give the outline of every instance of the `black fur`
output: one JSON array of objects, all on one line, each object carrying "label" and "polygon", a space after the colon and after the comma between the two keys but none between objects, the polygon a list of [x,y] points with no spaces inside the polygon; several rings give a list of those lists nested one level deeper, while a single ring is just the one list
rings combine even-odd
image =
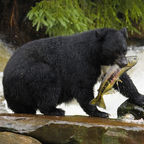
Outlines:
[{"label": "black fur", "polygon": [[[24,45],[17,50],[11,58],[8,63],[4,71],[3,85],[4,87],[4,95],[7,101],[9,107],[16,113],[30,113],[34,114],[38,108],[43,114],[50,115],[64,115],[64,111],[55,107],[62,102],[67,102],[75,98],[86,113],[91,116],[103,117],[107,117],[108,114],[98,111],[96,107],[89,105],[90,100],[94,98],[93,93],[93,87],[97,80],[100,75],[100,71],[101,65],[109,65],[115,63],[116,59],[126,54],[127,48],[125,36],[123,30],[119,31],[112,29],[100,29],[96,30],[90,31],[70,36],[58,37],[41,39],[30,42]],[[129,84],[130,84],[132,88],[135,88],[129,77],[125,76],[123,79],[126,83],[122,83],[120,87],[122,93],[132,99],[140,94],[136,90],[132,90],[134,95],[131,95],[131,89],[126,90]],[[144,100],[142,97],[142,101],[139,101],[139,96],[133,101],[137,101],[140,105]]]}]

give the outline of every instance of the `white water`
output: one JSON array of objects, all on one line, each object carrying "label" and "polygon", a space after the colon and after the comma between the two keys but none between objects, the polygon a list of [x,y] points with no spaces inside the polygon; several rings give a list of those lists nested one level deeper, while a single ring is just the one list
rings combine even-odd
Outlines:
[{"label": "white water", "polygon": [[[129,74],[137,88],[140,93],[144,94],[144,62],[144,47],[140,47],[139,50],[135,51],[131,50],[128,52],[128,55],[137,55],[139,60],[135,67],[130,70],[129,73]],[[126,100],[126,98],[122,96],[122,95],[117,92],[112,93],[114,94],[105,95],[104,98],[106,104],[106,108],[107,107],[105,111],[109,113],[111,118],[116,118],[117,116],[117,109],[120,104]],[[86,114],[79,105],[76,101],[74,101],[68,104],[62,104],[57,107],[64,109],[66,113],[64,114],[69,115],[86,115]],[[3,74],[4,73],[0,72],[0,108],[2,108],[2,110],[0,110],[1,114],[2,112],[7,113],[5,112],[10,113],[13,112],[7,108],[6,101],[2,101],[1,99],[3,98],[2,78]],[[97,93],[97,90],[100,84],[99,83],[94,86],[94,94],[96,97]],[[102,110],[104,109],[99,109]],[[39,113],[38,111],[37,113]]]},{"label": "white water", "polygon": [[[128,73],[133,81],[135,85],[140,93],[144,94],[144,47],[139,47],[138,50],[129,50],[127,54],[128,55],[137,55],[138,57],[138,63],[132,69],[128,71]],[[106,106],[106,110],[99,108],[99,110],[107,112],[110,114],[110,118],[117,118],[117,109],[127,98],[123,96],[118,92],[115,91],[113,94],[105,95],[104,98]],[[74,101],[71,105],[69,104],[63,104],[57,107],[59,107],[65,109],[66,113],[66,115],[87,115],[82,109],[76,101]],[[97,91],[99,87],[100,83],[99,83],[94,86],[94,93],[95,97],[97,95]]]}]

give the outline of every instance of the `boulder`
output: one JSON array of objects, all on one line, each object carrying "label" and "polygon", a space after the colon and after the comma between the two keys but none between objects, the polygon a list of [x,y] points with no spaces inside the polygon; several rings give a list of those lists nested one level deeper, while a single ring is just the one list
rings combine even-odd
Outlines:
[{"label": "boulder", "polygon": [[22,135],[9,132],[0,132],[0,144],[41,144],[39,141],[31,137]]},{"label": "boulder", "polygon": [[119,120],[106,119],[90,117],[82,116],[65,116],[65,117],[37,115],[12,114],[1,114],[0,117],[0,131],[8,131],[30,136],[37,139],[38,140],[42,143],[45,144],[144,144],[144,124],[126,123]]},{"label": "boulder", "polygon": [[138,119],[143,118],[144,120],[144,108],[134,104],[130,103],[128,99],[127,101],[126,101],[120,105],[120,106],[117,111],[118,115],[118,117],[122,117],[126,115],[127,114],[131,114],[136,118],[134,119]]}]

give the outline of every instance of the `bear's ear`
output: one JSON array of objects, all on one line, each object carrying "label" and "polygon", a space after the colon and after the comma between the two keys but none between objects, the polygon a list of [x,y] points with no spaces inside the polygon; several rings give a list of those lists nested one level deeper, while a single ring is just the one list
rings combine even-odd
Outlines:
[{"label": "bear's ear", "polygon": [[95,34],[98,40],[100,40],[104,38],[107,33],[108,29],[106,28],[102,28],[104,29],[96,29]]},{"label": "bear's ear", "polygon": [[119,31],[125,36],[123,37],[128,38],[128,36],[127,29],[125,28],[123,28]]}]

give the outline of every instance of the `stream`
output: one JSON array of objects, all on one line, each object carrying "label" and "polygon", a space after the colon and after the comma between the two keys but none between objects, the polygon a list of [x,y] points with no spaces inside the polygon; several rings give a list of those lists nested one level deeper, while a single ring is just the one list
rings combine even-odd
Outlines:
[{"label": "stream", "polygon": [[[128,71],[128,73],[132,79],[137,88],[140,93],[144,94],[144,61],[144,46],[140,47],[136,47],[132,46],[134,47],[129,47],[129,51],[128,51],[127,55],[137,55],[138,57],[138,63],[132,69]],[[0,42],[0,113],[12,113],[12,112],[9,108],[8,110],[7,104],[3,96],[2,78],[3,74],[3,70],[8,60],[12,53],[12,52],[9,47],[11,47],[1,41]],[[105,95],[104,98],[106,106],[106,110],[99,108],[101,111],[105,111],[109,113],[110,114],[110,118],[117,118],[117,108],[127,99],[119,93],[115,91],[114,90],[113,94]],[[62,104],[57,107],[64,109],[66,113],[64,114],[69,115],[87,115],[81,108],[78,103],[75,100],[70,103],[66,104]],[[94,94],[96,97],[97,93],[97,90],[100,84],[101,83],[99,83],[94,86]],[[41,112],[37,111],[38,114]]]}]

